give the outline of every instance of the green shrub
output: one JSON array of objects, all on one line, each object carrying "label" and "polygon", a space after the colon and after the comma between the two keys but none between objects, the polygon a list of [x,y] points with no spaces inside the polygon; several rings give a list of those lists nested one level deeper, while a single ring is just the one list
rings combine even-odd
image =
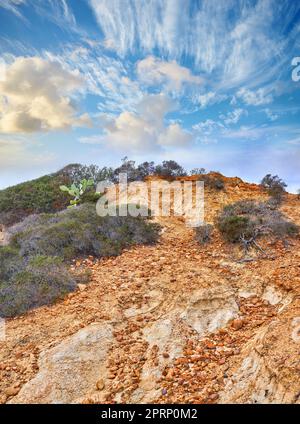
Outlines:
[{"label": "green shrub", "polygon": [[235,215],[229,216],[224,217],[218,221],[218,227],[221,233],[227,241],[232,242],[237,242],[243,234],[247,237],[251,236],[251,232],[250,227],[249,218]]},{"label": "green shrub", "polygon": [[16,185],[0,191],[0,222],[5,225],[11,225],[23,219],[27,216],[32,214],[45,212],[49,213],[61,210],[67,206],[69,202],[68,196],[60,191],[59,186],[64,184],[68,184],[69,180],[64,176],[55,174],[53,175],[45,176],[35,180]]},{"label": "green shrub", "polygon": [[[125,247],[135,244],[156,242],[161,228],[142,217],[133,217],[129,216],[121,217],[115,216],[99,217],[96,213],[95,205],[87,203],[80,206],[53,214],[43,214],[30,216],[9,229],[10,245],[0,248],[0,316],[9,317],[24,313],[28,310],[39,306],[49,304],[76,288],[77,278],[69,269],[66,261],[79,256],[93,255],[98,257],[119,255]],[[80,276],[81,281],[86,278],[85,274]]]},{"label": "green shrub", "polygon": [[207,243],[211,241],[211,235],[213,228],[213,226],[209,224],[205,224],[195,228],[195,238],[199,243],[203,244]]},{"label": "green shrub", "polygon": [[114,216],[99,217],[96,213],[95,205],[90,204],[86,204],[55,214],[43,215],[38,222],[32,222],[24,221],[24,231],[21,225],[17,225],[18,231],[15,233],[13,228],[12,243],[19,248],[22,256],[27,257],[35,255],[59,256],[65,259],[72,257],[86,255],[93,255],[98,257],[105,256],[118,255],[124,247],[134,244],[148,243],[152,243],[157,240],[159,233],[159,227],[143,217],[134,217],[128,216],[124,217]]},{"label": "green shrub", "polygon": [[5,317],[10,317],[24,313],[28,310],[36,307],[49,304],[71,291],[75,290],[77,283],[75,276],[71,274],[63,264],[61,259],[56,257],[37,256],[28,262],[27,266],[19,272],[17,272],[7,281],[0,284],[0,316]]},{"label": "green shrub", "polygon": [[21,269],[23,268],[23,260],[19,253],[19,250],[10,246],[6,246],[4,247],[0,247],[0,281],[4,281],[7,280],[13,275]]},{"label": "green shrub", "polygon": [[287,220],[279,210],[275,209],[269,201],[265,202],[260,202],[253,200],[244,200],[225,206],[216,219],[216,223],[219,230],[223,236],[227,241],[234,242],[240,241],[242,238],[246,239],[255,238],[264,235],[271,235],[280,238],[289,237],[297,235],[299,231],[298,226]]}]

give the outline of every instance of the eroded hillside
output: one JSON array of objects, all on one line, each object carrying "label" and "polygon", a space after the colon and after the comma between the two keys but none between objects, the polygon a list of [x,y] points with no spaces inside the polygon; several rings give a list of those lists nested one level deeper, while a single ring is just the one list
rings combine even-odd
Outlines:
[{"label": "eroded hillside", "polygon": [[[300,391],[300,241],[298,237],[285,246],[282,242],[265,245],[271,255],[249,262],[238,262],[238,248],[223,242],[216,230],[211,244],[199,245],[194,239],[193,229],[187,227],[182,218],[156,218],[164,228],[158,245],[136,247],[126,250],[119,257],[97,260],[91,258],[74,262],[74,267],[87,267],[92,271],[91,284],[78,286],[78,290],[53,306],[43,307],[6,322],[7,338],[0,345],[0,399],[2,403],[63,403],[141,402],[224,403],[284,402],[299,403]],[[244,183],[239,179],[225,179],[226,191],[205,190],[205,222],[212,222],[222,206],[237,200],[249,198],[266,199],[257,186]],[[300,224],[300,203],[296,196],[288,195],[281,209],[293,222]]]}]

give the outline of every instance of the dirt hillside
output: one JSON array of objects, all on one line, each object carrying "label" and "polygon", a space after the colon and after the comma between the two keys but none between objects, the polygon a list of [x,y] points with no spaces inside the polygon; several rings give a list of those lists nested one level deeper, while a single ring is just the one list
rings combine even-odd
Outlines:
[{"label": "dirt hillside", "polygon": [[[280,242],[267,247],[272,254],[268,258],[242,263],[237,262],[238,251],[222,241],[215,230],[212,243],[203,246],[195,242],[192,229],[187,227],[183,218],[157,218],[163,228],[159,244],[152,246],[142,246],[126,250],[119,257],[97,260],[91,258],[74,262],[74,267],[88,267],[92,272],[92,282],[87,285],[79,285],[78,290],[53,306],[40,308],[25,315],[6,322],[7,340],[0,342],[0,403],[99,403],[106,402],[259,403],[300,403],[300,239],[295,239],[286,247]],[[243,183],[239,178],[225,179],[226,191],[205,190],[205,220],[211,223],[220,208],[227,203],[246,198],[266,198],[256,185]],[[300,224],[300,200],[289,194],[281,210],[294,222]]]}]

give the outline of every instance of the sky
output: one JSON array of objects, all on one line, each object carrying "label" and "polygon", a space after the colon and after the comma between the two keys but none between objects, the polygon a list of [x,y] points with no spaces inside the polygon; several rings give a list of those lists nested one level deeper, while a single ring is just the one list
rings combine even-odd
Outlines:
[{"label": "sky", "polygon": [[35,0],[0,0],[0,188],[56,171],[68,163],[96,164],[100,166],[117,166],[125,155],[138,162],[153,160],[157,163],[172,158],[188,169],[199,167],[217,171],[229,176],[239,176],[247,181],[258,182],[267,173],[277,174],[287,182],[289,191],[295,192],[300,186],[300,2],[292,0]]}]

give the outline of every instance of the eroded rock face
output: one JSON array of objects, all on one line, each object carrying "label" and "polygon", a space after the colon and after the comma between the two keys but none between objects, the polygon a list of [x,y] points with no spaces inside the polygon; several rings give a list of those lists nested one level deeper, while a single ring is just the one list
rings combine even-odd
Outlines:
[{"label": "eroded rock face", "polygon": [[[220,395],[220,403],[300,403],[300,366],[299,357],[300,335],[300,320],[295,319],[296,316],[300,317],[300,302],[296,299],[290,309],[278,316],[276,320],[261,329],[254,338],[244,348],[242,354],[242,360],[229,379],[224,389]],[[298,351],[298,360],[296,359]]]},{"label": "eroded rock face", "polygon": [[197,331],[200,336],[213,332],[220,328],[224,327],[227,323],[236,317],[239,309],[234,297],[234,292],[230,289],[222,287],[215,287],[210,289],[200,290],[192,293],[191,296],[190,301],[186,309],[181,316],[186,322],[189,325]]},{"label": "eroded rock face", "polygon": [[94,389],[99,378],[105,376],[106,372],[105,363],[109,346],[112,340],[112,327],[107,324],[92,324],[81,330],[55,347],[42,353],[39,360],[39,371],[35,377],[24,386],[17,396],[12,399],[10,403],[76,403],[77,399]]}]

